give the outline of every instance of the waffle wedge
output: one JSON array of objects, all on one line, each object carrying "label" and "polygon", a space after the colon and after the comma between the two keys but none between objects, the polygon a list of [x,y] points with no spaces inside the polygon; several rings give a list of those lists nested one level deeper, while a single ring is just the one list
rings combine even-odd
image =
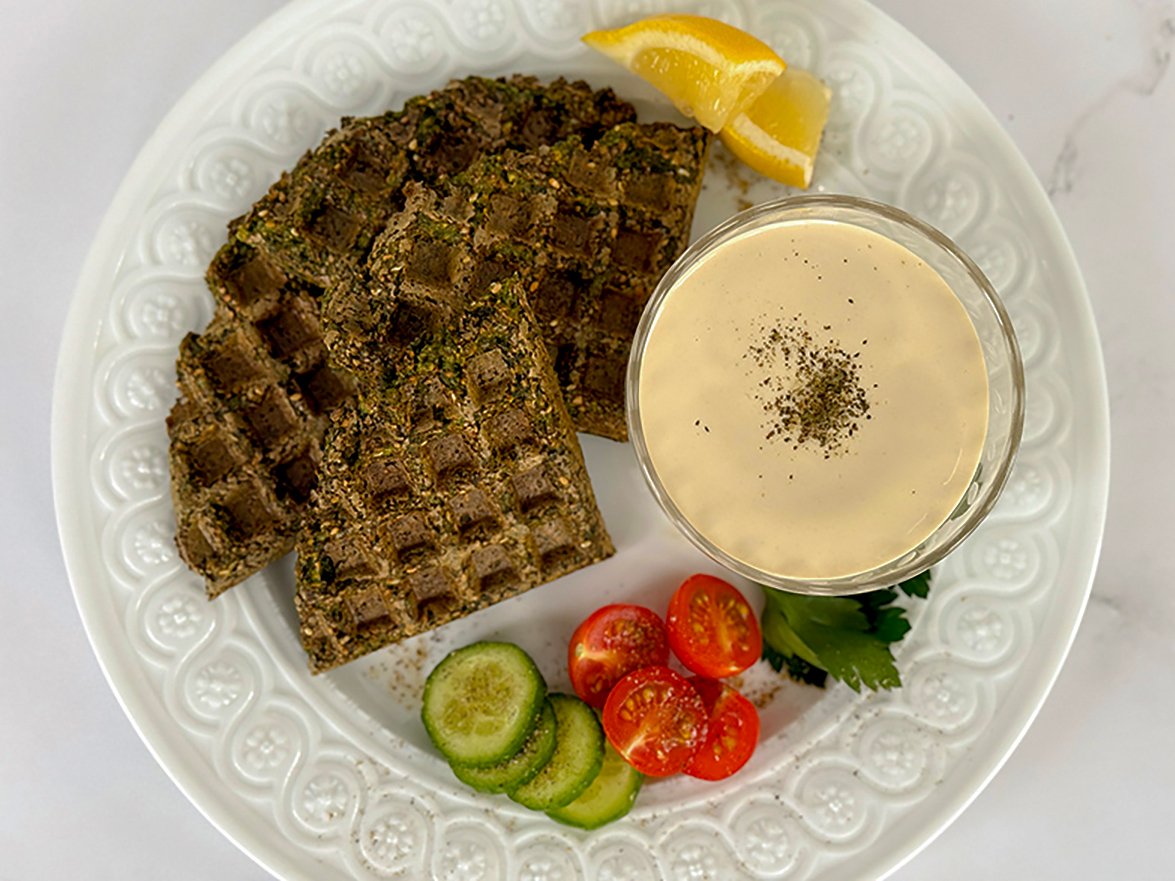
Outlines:
[{"label": "waffle wedge", "polygon": [[686,246],[711,140],[703,129],[663,124],[623,123],[591,142],[576,136],[525,154],[514,150],[488,156],[448,182],[449,194],[474,206],[476,239],[485,266],[500,271],[526,269],[535,288],[529,294],[572,418],[579,430],[617,440],[626,440],[624,381],[631,344],[643,307],[661,277]]},{"label": "waffle wedge", "polygon": [[216,301],[216,315],[206,331],[183,340],[177,363],[178,400],[168,418],[172,499],[177,521],[177,543],[183,560],[202,577],[212,598],[292,549],[301,515],[316,479],[325,416],[352,394],[349,384],[328,365],[320,324],[318,302],[324,287],[355,273],[375,238],[403,204],[403,186],[413,180],[439,181],[484,154],[510,148],[528,150],[575,133],[591,141],[618,123],[633,119],[633,109],[609,92],[559,80],[545,87],[529,77],[494,80],[472,77],[407,103],[403,110],[368,119],[347,119],[273,186],[248,214],[230,224],[230,238],[210,265],[206,278]]},{"label": "waffle wedge", "polygon": [[[377,240],[362,275],[333,285],[323,297],[323,325],[332,363],[352,380],[359,392],[330,414],[317,483],[299,533],[296,603],[311,669],[317,673],[486,607],[611,555],[613,548],[597,508],[580,449],[527,294],[535,287],[525,269],[501,271],[480,235],[482,218],[470,202],[410,184],[406,208]],[[538,197],[532,204],[538,224],[556,215],[557,199]]]}]

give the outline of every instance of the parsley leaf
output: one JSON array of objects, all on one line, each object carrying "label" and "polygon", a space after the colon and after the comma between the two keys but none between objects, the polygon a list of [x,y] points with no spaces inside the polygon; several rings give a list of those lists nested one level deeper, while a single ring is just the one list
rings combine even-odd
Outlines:
[{"label": "parsley leaf", "polygon": [[929,570],[900,583],[898,587],[909,596],[925,599],[928,595],[930,585],[931,573]]},{"label": "parsley leaf", "polygon": [[884,643],[893,643],[901,640],[911,627],[906,619],[904,609],[890,605],[899,597],[894,589],[882,589],[855,596],[851,598],[860,603],[862,610],[869,622],[869,631]]},{"label": "parsley leaf", "polygon": [[786,655],[773,649],[767,642],[763,644],[763,658],[778,672],[783,672],[795,681],[816,686],[821,688],[825,686],[828,675],[826,671],[811,664],[793,655]]},{"label": "parsley leaf", "polygon": [[896,586],[847,597],[822,597],[798,595],[769,589],[764,590],[766,600],[762,618],[763,656],[774,668],[801,682],[822,686],[826,674],[844,682],[857,692],[863,687],[875,690],[899,687],[902,682],[889,646],[903,638],[910,628],[904,608],[894,605],[900,591],[910,597],[926,597],[929,590],[929,572]]}]

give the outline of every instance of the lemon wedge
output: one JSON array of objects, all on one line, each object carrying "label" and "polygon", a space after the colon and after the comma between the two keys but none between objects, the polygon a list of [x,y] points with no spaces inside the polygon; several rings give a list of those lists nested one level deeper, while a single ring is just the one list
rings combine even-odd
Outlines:
[{"label": "lemon wedge", "polygon": [[786,68],[785,62],[763,42],[741,30],[711,18],[691,15],[665,15],[649,17],[617,29],[592,31],[583,37],[583,41],[649,82],[671,99],[680,111],[711,131],[717,131],[750,106]]},{"label": "lemon wedge", "polygon": [[732,118],[719,133],[720,140],[737,157],[759,173],[790,186],[807,188],[811,181],[816,155],[828,117],[831,93],[828,87],[810,72],[793,67],[772,82],[762,94],[744,112]]}]

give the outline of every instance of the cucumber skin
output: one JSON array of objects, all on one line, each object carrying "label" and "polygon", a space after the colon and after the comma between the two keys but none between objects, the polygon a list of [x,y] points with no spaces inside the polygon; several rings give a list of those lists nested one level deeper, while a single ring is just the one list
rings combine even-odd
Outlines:
[{"label": "cucumber skin", "polygon": [[[451,763],[450,767],[457,779],[479,792],[490,794],[499,794],[514,790],[532,780],[542,769],[554,753],[557,735],[554,712],[548,699],[544,699],[541,712],[535,728],[517,753],[498,765],[480,768]],[[529,745],[533,736],[541,737],[543,742],[539,744],[536,755],[532,761],[516,769],[513,777],[502,777],[501,773],[507,773],[505,767],[515,760]],[[549,734],[542,730],[549,718]]]},{"label": "cucumber skin", "polygon": [[[608,743],[603,766],[592,784],[574,801],[562,807],[547,811],[548,816],[560,823],[586,830],[592,830],[625,816],[634,804],[644,780],[644,775],[630,765]],[[625,779],[618,790],[601,794],[592,791],[613,762],[617,763]]]},{"label": "cucumber skin", "polygon": [[[581,718],[590,720],[588,727],[588,736],[592,742],[587,745],[592,752],[586,771],[570,785],[553,796],[549,793],[541,796],[536,785],[541,785],[543,776],[550,766],[544,766],[532,781],[508,794],[510,798],[523,806],[536,811],[548,811],[571,803],[591,785],[603,765],[605,739],[602,726],[594,710],[576,696],[556,693],[548,696],[556,712],[557,724],[556,735],[562,730],[566,734],[570,727],[565,720],[560,719],[561,712],[581,714]],[[564,743],[557,740],[556,750],[551,762],[560,757],[560,748]]]},{"label": "cucumber skin", "polygon": [[[446,655],[429,674],[423,692],[421,718],[427,734],[434,745],[450,764],[457,763],[470,767],[483,768],[498,764],[513,756],[522,746],[537,722],[543,706],[546,693],[545,680],[532,658],[518,646],[512,643],[496,641],[480,641],[455,650]],[[447,741],[443,731],[438,731],[428,712],[430,693],[447,663],[452,665],[468,654],[476,654],[488,649],[496,650],[504,647],[519,654],[539,686],[529,721],[507,745],[491,755],[471,758],[460,755],[454,755],[444,745]]]}]

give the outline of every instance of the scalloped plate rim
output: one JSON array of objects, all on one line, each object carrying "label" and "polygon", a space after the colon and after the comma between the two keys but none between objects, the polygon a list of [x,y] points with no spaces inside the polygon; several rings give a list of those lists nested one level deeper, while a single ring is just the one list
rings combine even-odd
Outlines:
[{"label": "scalloped plate rim", "polygon": [[[161,767],[216,828],[262,867],[282,877],[301,876],[305,868],[274,844],[281,836],[273,829],[262,835],[256,823],[241,827],[239,815],[223,797],[223,790],[191,771],[185,758],[189,746],[169,740],[167,720],[155,693],[146,694],[139,669],[118,646],[101,637],[109,616],[104,593],[91,588],[82,550],[90,545],[85,518],[79,514],[70,490],[89,467],[76,436],[70,436],[72,414],[90,401],[90,386],[70,381],[97,361],[93,345],[95,322],[103,302],[89,297],[110,262],[111,245],[136,202],[133,196],[151,167],[165,158],[165,149],[186,121],[185,108],[215,91],[218,76],[302,19],[310,9],[325,5],[318,0],[298,0],[260,22],[210,66],[192,85],[159,124],[131,164],[96,233],[81,270],[68,313],[55,375],[51,419],[51,465],[57,524],[72,591],[95,657],[128,720]],[[1095,354],[1082,365],[1088,376],[1084,402],[1097,412],[1091,422],[1097,432],[1084,444],[1096,467],[1084,473],[1094,515],[1081,524],[1090,544],[1084,547],[1083,564],[1073,567],[1085,574],[1077,598],[1070,595],[1067,607],[1072,621],[1065,640],[1050,646],[1045,682],[1036,682],[1030,705],[1024,705],[990,763],[977,765],[969,779],[972,785],[958,790],[951,806],[912,847],[894,847],[883,860],[882,878],[891,874],[922,850],[974,800],[1005,763],[1032,724],[1052,688],[1071,647],[1090,594],[1102,542],[1109,482],[1109,410],[1105,371],[1089,298],[1074,254],[1054,208],[1011,139],[963,79],[919,39],[888,16],[862,0],[845,0],[915,45],[951,80],[952,89],[964,91],[990,120],[989,136],[994,134],[1021,177],[1021,191],[1032,199],[1067,261],[1064,267],[1082,312],[1078,321],[1091,332],[1085,343]]]}]

